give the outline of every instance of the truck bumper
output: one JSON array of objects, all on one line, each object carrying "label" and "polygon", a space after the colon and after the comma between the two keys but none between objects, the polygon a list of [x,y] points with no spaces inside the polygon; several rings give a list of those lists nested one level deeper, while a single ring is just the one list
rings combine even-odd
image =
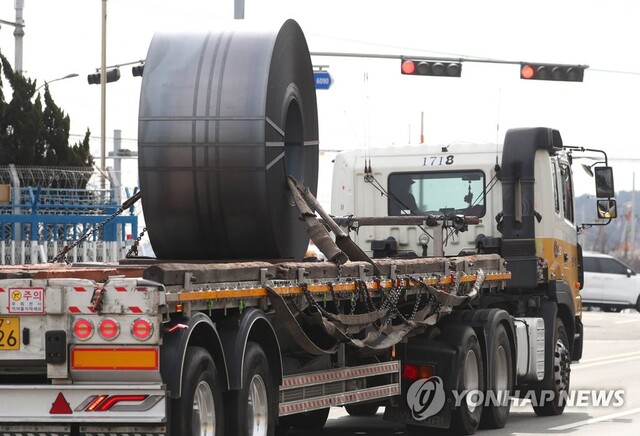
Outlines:
[{"label": "truck bumper", "polygon": [[153,424],[163,426],[167,421],[167,393],[163,385],[6,385],[1,385],[0,390],[0,419],[2,432],[9,432],[10,427],[24,426],[32,424],[46,432],[51,424],[64,434],[64,429],[71,424],[76,423],[87,426],[129,424]]}]

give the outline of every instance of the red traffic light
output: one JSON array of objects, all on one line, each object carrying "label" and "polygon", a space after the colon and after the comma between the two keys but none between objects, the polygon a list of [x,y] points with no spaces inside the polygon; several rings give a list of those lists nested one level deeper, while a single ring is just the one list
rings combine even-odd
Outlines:
[{"label": "red traffic light", "polygon": [[546,80],[559,81],[582,82],[583,80],[585,66],[577,65],[549,64],[535,64],[521,63],[520,78],[527,80]]},{"label": "red traffic light", "polygon": [[531,79],[535,76],[535,71],[531,65],[524,65],[521,69],[521,78],[526,79]]},{"label": "red traffic light", "polygon": [[402,74],[411,75],[412,73],[413,75],[416,70],[416,66],[414,62],[410,60],[403,60],[401,66]]},{"label": "red traffic light", "polygon": [[461,77],[461,63],[453,61],[441,61],[421,59],[401,59],[401,73],[404,75],[439,76],[444,77]]}]

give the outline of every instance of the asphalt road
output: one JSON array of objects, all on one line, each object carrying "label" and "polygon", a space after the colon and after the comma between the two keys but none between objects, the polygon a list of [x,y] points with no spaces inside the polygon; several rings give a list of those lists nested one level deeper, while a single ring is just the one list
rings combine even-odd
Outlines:
[{"label": "asphalt road", "polygon": [[[633,310],[626,310],[621,313],[608,313],[596,311],[585,312],[583,318],[585,329],[585,346],[582,362],[572,365],[571,389],[577,391],[599,391],[622,390],[621,396],[625,404],[618,407],[597,407],[591,404],[567,406],[562,416],[540,418],[535,415],[530,405],[525,404],[512,407],[508,424],[504,429],[479,431],[479,435],[547,435],[552,434],[609,435],[640,435],[640,314]],[[332,408],[328,422],[323,430],[315,432],[291,432],[292,435],[355,436],[373,435],[378,436],[405,435],[403,427],[382,420],[382,407],[376,417],[360,418],[349,416],[343,408]]]}]

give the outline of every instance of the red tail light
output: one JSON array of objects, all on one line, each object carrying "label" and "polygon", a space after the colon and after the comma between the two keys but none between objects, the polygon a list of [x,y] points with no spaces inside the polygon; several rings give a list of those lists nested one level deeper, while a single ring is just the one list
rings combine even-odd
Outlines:
[{"label": "red tail light", "polygon": [[153,332],[153,324],[146,319],[142,318],[138,318],[132,323],[131,332],[134,337],[139,340],[143,341],[148,339],[152,336]]},{"label": "red tail light", "polygon": [[98,331],[101,337],[106,340],[113,340],[118,336],[120,332],[120,328],[119,324],[115,319],[111,318],[106,318],[99,323]]},{"label": "red tail light", "polygon": [[87,340],[92,337],[94,331],[94,327],[92,323],[88,320],[84,318],[78,318],[73,324],[72,329],[74,337],[81,341]]},{"label": "red tail light", "polygon": [[433,376],[434,372],[434,367],[427,365],[421,365],[405,364],[402,373],[402,378],[408,380],[413,381],[421,379],[427,379]]}]

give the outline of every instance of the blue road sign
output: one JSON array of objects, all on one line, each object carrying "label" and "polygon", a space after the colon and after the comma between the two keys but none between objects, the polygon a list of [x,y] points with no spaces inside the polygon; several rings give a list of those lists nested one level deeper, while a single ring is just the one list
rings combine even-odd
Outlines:
[{"label": "blue road sign", "polygon": [[332,79],[328,71],[315,71],[314,76],[315,88],[319,90],[328,90],[332,83]]}]

